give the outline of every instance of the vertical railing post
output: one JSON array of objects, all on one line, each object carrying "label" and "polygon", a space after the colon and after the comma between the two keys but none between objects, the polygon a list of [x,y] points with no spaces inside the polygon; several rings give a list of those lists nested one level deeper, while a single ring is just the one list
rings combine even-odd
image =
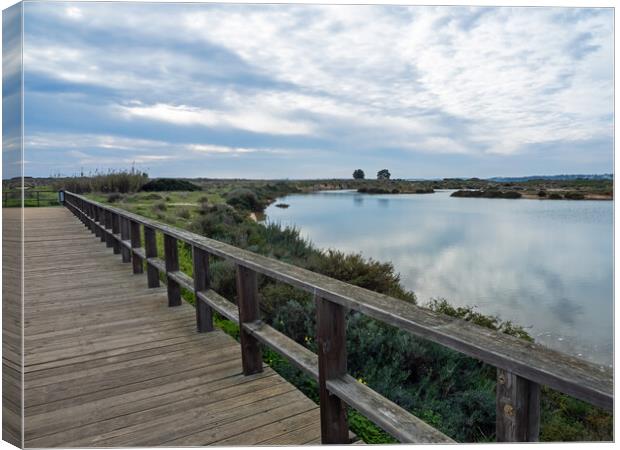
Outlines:
[{"label": "vertical railing post", "polygon": [[349,442],[346,404],[335,395],[331,394],[327,388],[327,380],[347,374],[346,334],[346,321],[344,307],[316,296],[317,324],[317,335],[318,353],[321,438],[322,444],[345,444]]},{"label": "vertical railing post", "polygon": [[197,329],[198,332],[204,332],[213,331],[213,324],[212,311],[209,305],[199,299],[197,293],[209,290],[209,278],[208,274],[209,266],[209,256],[207,252],[200,248],[192,246],[193,264],[193,273],[196,315]]},{"label": "vertical railing post", "polygon": [[121,249],[121,245],[120,241],[116,237],[120,232],[120,215],[116,213],[111,213],[112,228],[113,254],[120,254]]},{"label": "vertical railing post", "polygon": [[93,205],[93,212],[94,228],[94,232],[96,237],[100,237],[101,233],[101,231],[99,227],[100,216],[99,212],[99,208]]},{"label": "vertical railing post", "polygon": [[540,426],[540,385],[502,369],[497,368],[496,406],[496,437],[498,442],[538,442]]},{"label": "vertical railing post", "polygon": [[169,273],[179,271],[178,247],[176,238],[164,233],[164,242],[165,264],[167,280],[168,306],[172,307],[181,305],[181,292],[179,283],[172,278]]},{"label": "vertical railing post", "polygon": [[113,242],[114,240],[112,234],[111,236],[112,224],[113,220],[112,219],[112,213],[108,210],[104,210],[104,215],[105,227],[106,231],[105,236],[106,247],[110,248],[113,247]]},{"label": "vertical railing post", "polygon": [[[131,248],[140,248],[141,246],[140,223],[136,221],[130,220],[130,232]],[[143,262],[141,257],[134,252],[132,252],[132,265],[134,274],[139,274],[143,273]]]},{"label": "vertical railing post", "polygon": [[159,273],[158,269],[154,266],[148,264],[148,258],[155,258],[158,256],[155,230],[152,228],[145,225],[144,227],[145,247],[145,255],[147,259],[147,282],[149,288],[155,288],[160,286]]},{"label": "vertical railing post", "polygon": [[94,205],[90,204],[89,205],[89,214],[90,218],[91,232],[97,236],[97,227],[95,221],[95,210]]},{"label": "vertical railing post", "polygon": [[101,242],[105,242],[106,240],[107,233],[105,231],[105,211],[102,207],[98,207],[99,218],[99,222],[101,226],[100,229],[100,238]]},{"label": "vertical railing post", "polygon": [[237,289],[240,331],[240,340],[242,355],[242,361],[243,371],[245,375],[251,375],[262,371],[262,352],[258,341],[243,329],[243,323],[252,322],[256,321],[260,319],[257,276],[256,272],[250,269],[237,265]]},{"label": "vertical railing post", "polygon": [[[129,240],[130,236],[129,227],[129,223],[128,219],[122,216],[119,216],[120,224],[121,241],[125,241]],[[131,260],[131,254],[129,249],[122,243],[121,248],[122,263],[129,263]]]}]

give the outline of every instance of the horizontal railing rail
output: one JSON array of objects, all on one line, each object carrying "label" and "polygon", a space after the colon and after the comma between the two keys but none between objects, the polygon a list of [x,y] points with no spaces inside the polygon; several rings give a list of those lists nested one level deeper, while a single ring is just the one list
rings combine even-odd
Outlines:
[{"label": "horizontal railing rail", "polygon": [[[243,370],[246,375],[262,370],[261,344],[268,346],[288,359],[297,367],[319,381],[322,439],[323,443],[344,443],[348,441],[347,404],[402,442],[452,442],[448,437],[347,374],[346,365],[346,310],[351,309],[497,367],[496,434],[499,441],[538,441],[540,418],[540,386],[544,385],[607,410],[613,410],[613,374],[611,370],[539,345],[371,291],[215,240],[66,192],[64,204],[116,253],[122,253],[123,262],[133,261],[133,273],[142,273],[146,261],[148,287],[159,287],[159,273],[163,274],[167,283],[169,306],[181,304],[181,287],[194,291],[196,298],[197,329],[202,333],[213,330],[212,311],[217,312],[240,326]],[[260,320],[256,274],[262,274],[313,294],[316,302],[318,356]],[[209,288],[208,269],[210,255],[234,262],[237,273],[237,306]],[[192,247],[194,270],[193,278],[179,271],[177,241],[184,242]],[[157,257],[156,231],[164,235],[164,259]]]}]

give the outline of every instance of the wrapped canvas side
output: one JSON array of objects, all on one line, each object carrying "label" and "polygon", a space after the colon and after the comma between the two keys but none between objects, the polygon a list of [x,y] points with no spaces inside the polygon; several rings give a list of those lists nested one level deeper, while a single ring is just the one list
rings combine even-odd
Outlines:
[{"label": "wrapped canvas side", "polygon": [[3,71],[2,160],[2,284],[2,417],[2,439],[19,447],[23,447],[23,253],[23,106],[22,48],[23,40],[23,10],[21,2],[3,11],[2,56]]}]

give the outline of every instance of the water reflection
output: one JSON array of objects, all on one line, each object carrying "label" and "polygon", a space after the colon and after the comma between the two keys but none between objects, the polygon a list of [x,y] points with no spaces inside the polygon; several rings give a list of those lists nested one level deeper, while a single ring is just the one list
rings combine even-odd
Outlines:
[{"label": "water reflection", "polygon": [[292,206],[286,210],[271,207],[267,211],[268,220],[296,225],[319,247],[358,252],[382,261],[393,261],[405,285],[416,292],[420,303],[425,303],[432,298],[442,297],[457,305],[477,305],[480,311],[523,325],[540,343],[608,365],[612,360],[612,279],[612,202],[585,202],[449,198],[448,191],[429,195],[364,195],[348,192],[339,194],[290,195],[284,201]]}]

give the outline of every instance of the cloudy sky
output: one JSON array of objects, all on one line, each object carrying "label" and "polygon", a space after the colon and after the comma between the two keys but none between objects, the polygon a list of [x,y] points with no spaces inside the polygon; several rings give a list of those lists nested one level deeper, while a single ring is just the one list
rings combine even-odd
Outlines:
[{"label": "cloudy sky", "polygon": [[35,176],[137,166],[153,176],[277,178],[348,177],[358,166],[371,175],[385,166],[395,177],[410,178],[613,172],[613,13],[612,9],[261,5],[26,3],[24,8],[25,174]]}]

